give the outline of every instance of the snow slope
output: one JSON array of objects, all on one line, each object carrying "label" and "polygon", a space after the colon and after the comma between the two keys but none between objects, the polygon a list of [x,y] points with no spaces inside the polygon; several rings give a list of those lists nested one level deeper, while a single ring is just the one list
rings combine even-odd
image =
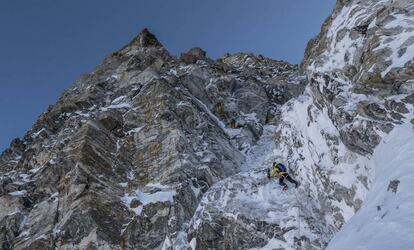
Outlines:
[{"label": "snow slope", "polygon": [[[414,158],[414,131],[413,127],[409,122],[394,129],[389,135],[384,138],[382,143],[376,148],[373,159],[376,165],[376,175],[374,182],[361,210],[349,221],[330,243],[327,249],[335,250],[348,249],[362,250],[367,249],[374,249],[378,250],[385,249],[409,249],[414,247],[414,192],[414,170],[413,166]],[[398,187],[395,193],[389,185],[391,181],[399,181]]]}]

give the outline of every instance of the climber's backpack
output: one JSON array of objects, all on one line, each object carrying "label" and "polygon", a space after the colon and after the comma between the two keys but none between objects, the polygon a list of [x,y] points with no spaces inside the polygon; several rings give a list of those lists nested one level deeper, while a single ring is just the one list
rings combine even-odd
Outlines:
[{"label": "climber's backpack", "polygon": [[278,168],[279,168],[280,172],[287,172],[287,170],[286,166],[281,163],[279,163],[275,166]]}]

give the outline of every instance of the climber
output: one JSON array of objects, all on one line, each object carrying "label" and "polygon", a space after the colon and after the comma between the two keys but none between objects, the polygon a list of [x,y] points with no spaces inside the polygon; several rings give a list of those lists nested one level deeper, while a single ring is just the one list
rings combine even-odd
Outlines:
[{"label": "climber", "polygon": [[288,190],[288,185],[283,181],[286,179],[290,182],[294,184],[295,184],[295,188],[298,188],[299,184],[299,182],[295,180],[291,177],[287,171],[287,170],[286,166],[281,163],[274,162],[271,169],[269,169],[267,174],[269,179],[274,176],[277,175],[279,176],[279,184],[284,187],[283,188],[284,191]]}]

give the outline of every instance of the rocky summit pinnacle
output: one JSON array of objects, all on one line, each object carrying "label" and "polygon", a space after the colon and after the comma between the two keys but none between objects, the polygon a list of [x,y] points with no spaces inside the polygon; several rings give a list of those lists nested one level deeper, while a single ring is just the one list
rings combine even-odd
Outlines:
[{"label": "rocky summit pinnacle", "polygon": [[[9,148],[0,155],[0,249],[316,249],[353,249],[362,245],[367,249],[394,248],[395,241],[405,250],[414,245],[413,237],[399,238],[397,233],[386,231],[397,227],[401,235],[409,235],[414,225],[405,219],[414,217],[412,206],[414,143],[413,125],[414,117],[414,62],[413,1],[341,0],[323,26],[320,34],[309,43],[301,69],[296,65],[249,53],[226,54],[217,60],[210,59],[202,48],[192,48],[178,58],[171,55],[146,28],[126,46],[109,56],[91,73],[82,75],[49,109],[42,114],[23,138],[13,140]],[[301,184],[299,189],[283,191],[276,180],[267,178],[266,171],[275,161],[284,163]]]},{"label": "rocky summit pinnacle", "polygon": [[130,44],[133,45],[143,47],[154,47],[158,48],[162,47],[162,45],[158,40],[155,35],[150,32],[147,28],[144,28],[139,34],[139,35],[134,38],[131,42]]}]

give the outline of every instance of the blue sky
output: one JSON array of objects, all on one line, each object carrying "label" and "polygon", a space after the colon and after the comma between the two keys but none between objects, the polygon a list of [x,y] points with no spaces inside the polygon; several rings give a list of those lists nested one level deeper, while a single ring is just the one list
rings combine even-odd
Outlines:
[{"label": "blue sky", "polygon": [[57,100],[59,96],[81,73],[91,71],[107,54],[120,48],[128,42],[145,27],[149,28],[172,54],[178,55],[194,46],[202,47],[210,57],[216,58],[227,52],[252,52],[273,58],[298,64],[302,58],[307,41],[319,32],[321,24],[333,9],[335,0],[174,0],[125,0],[119,1],[97,0],[73,0],[69,1],[57,0],[13,0],[0,3],[0,129],[0,151],[4,150],[13,138],[23,136],[39,115]]}]

